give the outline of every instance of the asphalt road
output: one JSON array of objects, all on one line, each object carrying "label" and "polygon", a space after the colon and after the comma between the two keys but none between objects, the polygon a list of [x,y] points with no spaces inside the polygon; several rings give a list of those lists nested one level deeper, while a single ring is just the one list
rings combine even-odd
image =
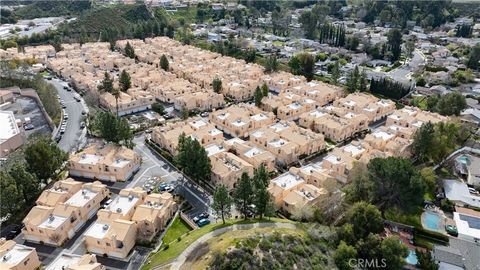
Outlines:
[{"label": "asphalt road", "polygon": [[58,144],[61,149],[65,151],[69,152],[75,149],[81,138],[82,132],[84,132],[80,127],[81,117],[82,119],[82,114],[81,114],[84,109],[84,105],[82,105],[82,102],[78,102],[74,99],[74,95],[75,91],[71,91],[69,92],[62,87],[67,86],[67,82],[54,78],[54,79],[47,81],[55,86],[60,97],[64,102],[66,106],[65,110],[69,117],[67,121],[67,126],[66,130]]}]

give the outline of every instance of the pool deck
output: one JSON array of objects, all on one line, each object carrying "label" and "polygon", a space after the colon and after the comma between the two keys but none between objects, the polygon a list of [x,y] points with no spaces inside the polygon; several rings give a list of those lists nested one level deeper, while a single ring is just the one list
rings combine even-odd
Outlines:
[{"label": "pool deck", "polygon": [[385,228],[385,233],[384,231],[385,237],[388,237],[394,235],[398,236],[403,243],[407,246],[409,250],[413,250],[418,249],[425,253],[426,249],[421,247],[418,247],[410,243],[411,240],[413,240],[413,235],[407,232],[401,231],[395,232],[388,228]]}]

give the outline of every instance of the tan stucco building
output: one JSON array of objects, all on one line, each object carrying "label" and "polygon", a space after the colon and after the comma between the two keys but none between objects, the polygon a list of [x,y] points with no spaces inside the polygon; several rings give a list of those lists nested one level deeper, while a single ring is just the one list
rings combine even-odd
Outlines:
[{"label": "tan stucco building", "polygon": [[34,248],[19,244],[12,240],[8,240],[8,241],[1,237],[0,242],[0,257],[2,258],[0,261],[0,269],[5,270],[34,270],[39,268],[41,264],[38,257],[36,250]]}]

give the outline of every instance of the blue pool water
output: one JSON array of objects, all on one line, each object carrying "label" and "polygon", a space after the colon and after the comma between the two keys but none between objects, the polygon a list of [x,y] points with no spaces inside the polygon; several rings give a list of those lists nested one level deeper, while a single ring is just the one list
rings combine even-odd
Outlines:
[{"label": "blue pool water", "polygon": [[408,255],[405,259],[408,264],[412,265],[416,265],[418,261],[417,256],[415,250],[409,250],[409,254]]},{"label": "blue pool water", "polygon": [[468,162],[468,156],[463,155],[463,156],[458,157],[458,160],[465,164],[469,163]]},{"label": "blue pool water", "polygon": [[428,211],[424,213],[423,218],[424,225],[425,225],[427,229],[434,230],[440,230],[441,228],[441,216],[440,216],[437,214],[430,212],[429,213]]}]

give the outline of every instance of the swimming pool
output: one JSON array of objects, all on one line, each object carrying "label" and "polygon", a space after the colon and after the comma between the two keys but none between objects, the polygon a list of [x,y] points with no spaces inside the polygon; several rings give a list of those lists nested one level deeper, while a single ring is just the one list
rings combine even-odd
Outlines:
[{"label": "swimming pool", "polygon": [[461,156],[456,159],[464,164],[468,164],[469,159],[468,156],[464,155]]},{"label": "swimming pool", "polygon": [[408,255],[405,259],[408,264],[412,265],[416,265],[418,261],[417,256],[415,250],[409,250],[409,254]]},{"label": "swimming pool", "polygon": [[427,228],[428,229],[436,231],[441,230],[443,225],[442,224],[442,217],[439,215],[435,213],[428,211],[427,211],[423,213],[423,218],[422,216],[423,222],[423,226]]}]

